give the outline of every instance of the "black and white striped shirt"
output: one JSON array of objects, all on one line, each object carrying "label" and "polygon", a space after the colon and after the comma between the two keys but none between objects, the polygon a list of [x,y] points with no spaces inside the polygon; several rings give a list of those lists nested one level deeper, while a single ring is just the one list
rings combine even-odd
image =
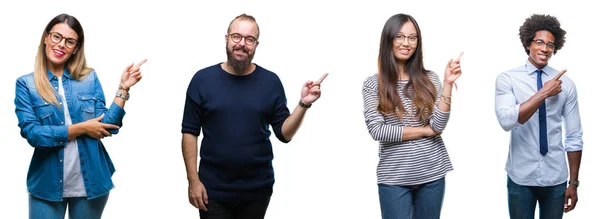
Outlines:
[{"label": "black and white striped shirt", "polygon": [[436,73],[429,71],[427,74],[436,88],[438,96],[434,107],[434,111],[429,119],[429,123],[420,122],[416,113],[416,109],[412,107],[412,100],[405,95],[403,90],[408,81],[398,81],[398,91],[406,111],[401,120],[392,115],[383,115],[377,109],[379,101],[378,92],[378,77],[376,73],[365,80],[363,85],[364,115],[368,130],[374,140],[379,141],[379,163],[377,167],[377,178],[378,184],[397,185],[416,185],[431,182],[441,178],[453,168],[441,136],[426,137],[418,139],[402,141],[403,127],[422,127],[428,125],[439,134],[443,131],[449,119],[450,112],[443,112],[437,108],[441,91],[441,83]]}]

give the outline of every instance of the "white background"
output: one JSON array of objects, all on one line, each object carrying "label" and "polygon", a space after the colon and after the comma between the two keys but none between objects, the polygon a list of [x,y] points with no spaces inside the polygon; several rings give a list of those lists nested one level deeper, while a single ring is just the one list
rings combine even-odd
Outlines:
[{"label": "white background", "polygon": [[307,113],[302,127],[291,143],[283,144],[273,137],[274,163],[276,182],[266,218],[380,218],[376,178],[378,144],[369,137],[364,121],[361,89],[364,79],[375,73],[381,30],[387,19],[398,12],[414,15],[422,30],[425,67],[441,75],[448,60],[463,51],[463,73],[454,92],[451,119],[443,135],[455,170],[448,175],[442,218],[508,218],[505,165],[509,134],[501,129],[494,114],[495,77],[501,72],[524,64],[527,57],[519,41],[518,28],[531,13],[547,13],[558,17],[567,33],[565,46],[550,60],[550,65],[558,69],[568,68],[567,74],[577,85],[585,146],[580,174],[579,203],[573,212],[566,214],[564,218],[594,218],[600,191],[597,185],[599,161],[597,118],[593,110],[598,97],[593,89],[598,80],[598,19],[591,4],[574,1],[497,1],[488,3],[411,1],[363,1],[359,3],[335,3],[323,1],[275,2],[249,1],[224,1],[217,3],[172,0],[159,2],[137,1],[36,1],[3,1],[0,6],[2,79],[0,83],[1,148],[0,218],[27,218],[26,175],[33,149],[20,136],[14,109],[15,81],[19,76],[32,72],[38,44],[44,27],[55,16],[63,12],[76,16],[82,24],[86,35],[85,48],[88,64],[98,72],[107,97],[112,97],[122,71],[127,64],[148,58],[142,69],[145,78],[131,90],[131,99],[127,103],[124,125],[119,134],[103,140],[117,169],[113,177],[116,186],[105,209],[104,218],[197,218],[198,211],[188,203],[186,174],[181,153],[181,123],[186,87],[197,70],[226,60],[224,36],[229,23],[237,14],[246,13],[255,16],[262,31],[254,62],[278,74],[285,86],[290,110],[296,105],[303,81],[317,79],[325,72],[331,73],[322,85],[322,96]]}]

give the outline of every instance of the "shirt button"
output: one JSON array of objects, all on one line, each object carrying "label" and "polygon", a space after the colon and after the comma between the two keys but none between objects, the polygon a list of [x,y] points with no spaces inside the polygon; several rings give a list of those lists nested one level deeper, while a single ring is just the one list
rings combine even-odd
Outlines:
[{"label": "shirt button", "polygon": [[59,88],[55,87],[53,88],[57,89]]},{"label": "shirt button", "polygon": [[65,123],[61,121],[61,124],[63,124]]},{"label": "shirt button", "polygon": [[61,142],[58,143],[63,144],[62,140]]},{"label": "shirt button", "polygon": [[60,159],[59,162],[62,163],[63,161],[64,160]]},{"label": "shirt button", "polygon": [[81,164],[84,164],[85,163],[84,160],[81,160]]},{"label": "shirt button", "polygon": [[88,181],[88,178],[86,176],[85,181]]},{"label": "shirt button", "polygon": [[62,183],[62,180],[60,180],[58,181]]}]

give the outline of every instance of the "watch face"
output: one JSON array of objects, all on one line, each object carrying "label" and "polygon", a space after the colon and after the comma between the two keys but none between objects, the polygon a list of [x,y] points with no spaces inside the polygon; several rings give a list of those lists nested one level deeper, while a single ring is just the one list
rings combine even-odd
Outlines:
[{"label": "watch face", "polygon": [[130,99],[129,98],[129,94],[125,95],[123,92],[119,91],[116,93],[116,95],[117,97],[122,98],[126,100]]}]

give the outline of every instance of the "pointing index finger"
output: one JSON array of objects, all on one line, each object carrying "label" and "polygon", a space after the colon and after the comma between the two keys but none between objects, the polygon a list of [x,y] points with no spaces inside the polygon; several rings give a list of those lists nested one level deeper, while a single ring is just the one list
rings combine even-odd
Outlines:
[{"label": "pointing index finger", "polygon": [[144,59],[135,65],[135,67],[139,67],[138,68],[142,65],[147,61],[147,58]]},{"label": "pointing index finger", "polygon": [[561,76],[565,73],[566,73],[566,71],[568,70],[564,69],[558,73],[554,78],[555,80],[559,80]]},{"label": "pointing index finger", "polygon": [[459,55],[454,61],[458,63],[458,61],[459,63],[461,59],[464,53],[465,52],[461,52]]},{"label": "pointing index finger", "polygon": [[321,77],[317,82],[317,84],[321,84],[324,79],[328,76],[328,73],[326,73],[322,76]]}]

